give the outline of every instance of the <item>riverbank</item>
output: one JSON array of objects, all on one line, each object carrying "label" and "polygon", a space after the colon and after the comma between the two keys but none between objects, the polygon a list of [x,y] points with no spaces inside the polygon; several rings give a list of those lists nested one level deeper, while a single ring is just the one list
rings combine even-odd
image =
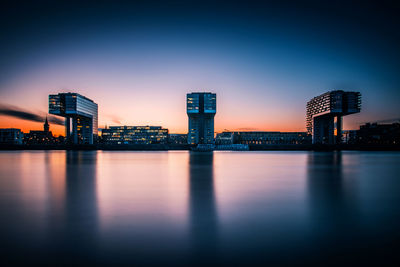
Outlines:
[{"label": "riverbank", "polygon": [[[0,150],[85,150],[126,151],[153,151],[186,150],[190,150],[194,146],[187,144],[183,145],[163,144],[136,144],[132,145],[0,145]],[[400,145],[351,145],[347,144],[337,145],[311,145],[313,144],[301,145],[293,144],[291,145],[249,145],[249,150],[252,151],[328,151],[343,150],[366,151],[400,151]]]}]

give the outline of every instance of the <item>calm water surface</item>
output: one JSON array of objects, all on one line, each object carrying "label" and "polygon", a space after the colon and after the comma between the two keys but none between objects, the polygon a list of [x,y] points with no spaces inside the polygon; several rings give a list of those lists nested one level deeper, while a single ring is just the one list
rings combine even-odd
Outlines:
[{"label": "calm water surface", "polygon": [[7,263],[96,264],[172,264],[176,265],[217,263],[230,265],[249,264],[318,264],[329,265],[361,263],[394,264],[399,263],[400,217],[400,153],[384,152],[218,152],[211,153],[165,152],[37,151],[2,151],[0,157],[0,230],[2,261]]}]

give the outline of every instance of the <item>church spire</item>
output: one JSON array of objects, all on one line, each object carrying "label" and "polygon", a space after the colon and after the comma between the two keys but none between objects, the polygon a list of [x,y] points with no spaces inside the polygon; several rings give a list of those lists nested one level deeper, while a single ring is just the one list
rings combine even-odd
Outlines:
[{"label": "church spire", "polygon": [[47,117],[47,115],[45,121],[44,126],[44,130],[45,132],[49,132],[49,125]]}]

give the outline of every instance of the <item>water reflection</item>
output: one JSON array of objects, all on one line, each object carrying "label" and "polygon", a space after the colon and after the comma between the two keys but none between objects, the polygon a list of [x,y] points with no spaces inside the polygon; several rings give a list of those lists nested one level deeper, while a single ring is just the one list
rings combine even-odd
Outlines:
[{"label": "water reflection", "polygon": [[53,251],[52,255],[55,260],[67,263],[91,261],[95,257],[98,231],[98,214],[96,190],[96,175],[97,151],[67,151],[65,157],[66,162],[65,169],[65,198],[63,210],[63,217],[62,221],[57,218],[57,213],[53,213],[53,223],[62,222],[62,225],[51,225],[51,238],[52,244],[49,248]]},{"label": "water reflection", "polygon": [[[351,250],[344,249],[348,246],[355,246],[358,238],[358,225],[356,204],[353,197],[356,193],[352,184],[357,178],[357,172],[351,172],[348,167],[348,163],[343,160],[342,152],[310,152],[308,156],[308,173],[307,180],[311,217],[311,234],[312,246],[319,257],[315,258],[323,261],[333,251],[337,254],[347,253]],[[331,250],[333,246],[335,250]]]},{"label": "water reflection", "polygon": [[308,174],[307,181],[311,207],[311,211],[317,220],[325,219],[324,217],[329,216],[330,222],[334,224],[340,217],[345,208],[343,172],[342,163],[342,156],[341,152],[329,152],[325,153],[311,152],[308,156]]},{"label": "water reflection", "polygon": [[377,262],[398,255],[393,248],[399,247],[399,178],[400,154],[352,152],[335,153],[300,152],[218,153],[160,152],[139,152],[47,151],[43,152],[0,152],[0,233],[2,250],[6,264],[81,265],[105,264],[148,265],[211,265],[218,263],[229,265],[285,265],[344,265]]},{"label": "water reflection", "polygon": [[192,242],[193,259],[198,263],[205,263],[209,261],[215,261],[217,256],[218,238],[218,216],[216,206],[214,183],[213,163],[214,157],[213,153],[191,152],[189,156],[189,166],[190,192],[189,201],[190,231],[190,235]]}]

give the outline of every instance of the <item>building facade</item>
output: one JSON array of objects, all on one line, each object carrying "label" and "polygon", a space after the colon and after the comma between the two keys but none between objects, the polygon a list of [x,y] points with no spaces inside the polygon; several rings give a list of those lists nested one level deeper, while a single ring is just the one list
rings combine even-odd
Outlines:
[{"label": "building facade", "polygon": [[187,134],[169,134],[168,141],[169,144],[183,145],[188,143],[187,138]]},{"label": "building facade", "polygon": [[66,118],[65,124],[66,132],[66,140],[74,144],[93,144],[98,134],[98,105],[92,100],[77,93],[60,93],[56,95],[49,95],[49,113],[52,114],[61,116]]},{"label": "building facade", "polygon": [[101,137],[104,144],[116,145],[121,144],[166,144],[168,141],[168,129],[165,129],[159,126],[113,126],[102,130]]},{"label": "building facade", "polygon": [[233,132],[226,132],[228,131],[220,133],[219,133],[216,135],[215,142],[216,145],[229,145],[234,144],[235,138],[235,133]]},{"label": "building facade", "polygon": [[358,130],[344,130],[342,133],[342,142],[345,144],[354,144],[358,143]]},{"label": "building facade", "polygon": [[187,100],[188,130],[188,138],[187,142],[190,144],[210,144],[214,143],[214,119],[216,112],[216,94],[208,92],[196,92],[187,94]]},{"label": "building facade", "polygon": [[239,132],[224,132],[217,135],[216,140],[216,144],[221,145],[237,144],[260,145],[272,145],[307,144],[311,144],[311,136],[306,132],[279,132],[257,131],[241,131]]},{"label": "building facade", "polygon": [[361,108],[361,94],[358,92],[347,92],[340,90],[336,90],[325,93],[310,100],[307,104],[306,109],[306,123],[307,131],[312,137],[312,142],[315,144],[340,144],[342,141],[342,116],[360,112]]},{"label": "building facade", "polygon": [[5,129],[0,129],[0,144],[17,145],[22,145],[23,143],[23,134],[20,129],[12,128],[3,128]]}]

